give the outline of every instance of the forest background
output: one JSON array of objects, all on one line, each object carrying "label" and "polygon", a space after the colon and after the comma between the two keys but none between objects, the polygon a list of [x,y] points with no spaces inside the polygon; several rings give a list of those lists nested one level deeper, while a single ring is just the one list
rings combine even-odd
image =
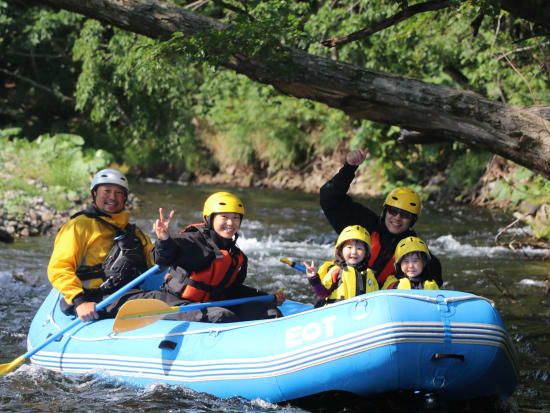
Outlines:
[{"label": "forest background", "polygon": [[[223,67],[222,59],[243,49],[256,56],[283,46],[353,65],[473,92],[486,98],[520,107],[544,107],[550,100],[550,28],[502,9],[500,0],[408,2],[404,0],[284,1],[172,1],[177,6],[232,25],[215,36],[203,33],[188,38],[156,39],[133,33],[82,15],[45,6],[32,1],[0,0],[0,212],[12,216],[22,216],[39,194],[55,209],[68,209],[75,201],[87,199],[90,175],[101,167],[113,166],[134,177],[174,181],[272,187],[314,192],[339,169],[348,150],[367,147],[370,154],[352,191],[356,194],[381,197],[396,185],[407,185],[422,193],[424,198],[440,202],[458,202],[504,209],[532,226],[535,239],[550,239],[550,182],[541,175],[485,150],[437,135],[424,136],[390,125],[356,118],[314,100],[298,99]],[[371,28],[369,35],[343,42],[341,38]],[[541,17],[547,8],[539,1]]]}]

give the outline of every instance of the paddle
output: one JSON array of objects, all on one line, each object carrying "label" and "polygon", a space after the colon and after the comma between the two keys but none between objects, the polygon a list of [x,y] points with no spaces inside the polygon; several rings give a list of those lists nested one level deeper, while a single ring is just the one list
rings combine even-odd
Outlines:
[{"label": "paddle", "polygon": [[223,307],[241,304],[251,302],[270,302],[275,299],[275,295],[267,295],[263,296],[256,296],[243,298],[191,304],[178,306],[170,306],[161,300],[153,299],[139,299],[127,301],[119,310],[115,318],[113,329],[114,333],[119,333],[138,329],[149,325],[170,314],[191,311],[213,306]]},{"label": "paddle", "polygon": [[295,262],[287,258],[280,258],[280,261],[304,273],[306,273],[306,268],[301,264]]},{"label": "paddle", "polygon": [[[57,333],[53,335],[41,344],[33,349],[15,359],[9,363],[0,365],[0,377],[12,371],[24,362],[24,360],[29,358],[55,340],[74,327],[82,322],[78,317],[72,323]],[[143,281],[148,277],[159,270],[159,266],[155,265],[145,272],[106,298],[96,305],[96,311],[101,310],[113,301],[118,298],[129,290]]]}]

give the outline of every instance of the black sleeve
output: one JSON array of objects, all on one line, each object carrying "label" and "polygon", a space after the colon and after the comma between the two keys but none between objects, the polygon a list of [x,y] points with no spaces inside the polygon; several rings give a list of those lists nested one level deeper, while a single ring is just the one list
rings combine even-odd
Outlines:
[{"label": "black sleeve", "polygon": [[177,245],[172,238],[167,238],[169,239],[163,240],[157,239],[155,243],[154,247],[152,251],[152,255],[154,262],[160,266],[168,266],[172,264],[177,258],[178,254],[178,249]]},{"label": "black sleeve", "polygon": [[197,232],[193,233],[185,233],[181,236],[176,238],[169,238],[166,240],[156,240],[152,255],[155,263],[161,266],[179,266],[190,271],[199,271],[209,267],[213,259],[215,259],[215,253],[204,244],[200,239],[201,235]]},{"label": "black sleeve", "polygon": [[359,224],[364,227],[371,233],[374,229],[379,219],[378,215],[368,208],[352,199],[347,193],[354,178],[357,167],[345,163],[338,173],[321,187],[320,192],[320,204],[323,211],[329,222],[336,232],[340,233],[346,226]]},{"label": "black sleeve", "polygon": [[268,295],[267,293],[255,288],[245,285],[241,285],[234,288],[229,289],[227,294],[229,298],[233,299],[238,298],[242,298],[258,296],[263,296]]},{"label": "black sleeve", "polygon": [[226,294],[228,298],[232,299],[250,297],[264,295],[268,294],[264,292],[255,288],[244,285],[247,274],[248,259],[245,254],[245,259],[243,264],[239,272],[235,281],[232,285],[227,291]]}]

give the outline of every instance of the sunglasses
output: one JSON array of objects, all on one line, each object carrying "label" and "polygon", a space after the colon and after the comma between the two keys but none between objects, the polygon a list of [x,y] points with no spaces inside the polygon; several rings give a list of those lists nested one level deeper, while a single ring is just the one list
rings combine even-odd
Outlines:
[{"label": "sunglasses", "polygon": [[392,206],[387,206],[387,211],[391,216],[395,216],[399,215],[403,218],[412,220],[415,216],[416,215],[412,213]]}]

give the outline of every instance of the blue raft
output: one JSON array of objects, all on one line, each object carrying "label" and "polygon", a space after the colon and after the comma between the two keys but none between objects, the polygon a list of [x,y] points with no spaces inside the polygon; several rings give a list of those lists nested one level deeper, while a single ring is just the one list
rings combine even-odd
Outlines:
[{"label": "blue raft", "polygon": [[[31,357],[32,364],[67,374],[93,373],[111,376],[130,385],[145,386],[154,383],[185,386],[191,389],[221,397],[241,396],[248,399],[260,398],[272,402],[281,402],[329,391],[345,391],[364,396],[394,391],[406,390],[436,393],[441,399],[456,400],[484,397],[507,397],[513,393],[518,379],[518,368],[514,348],[500,316],[490,300],[467,293],[454,291],[394,290],[366,294],[318,309],[288,300],[281,308],[284,318],[224,324],[215,324],[162,320],[140,329],[117,334],[113,333],[113,319],[108,319],[78,325]],[[33,349],[74,321],[59,310],[59,294],[52,290],[34,317],[28,336],[28,350]]]}]

